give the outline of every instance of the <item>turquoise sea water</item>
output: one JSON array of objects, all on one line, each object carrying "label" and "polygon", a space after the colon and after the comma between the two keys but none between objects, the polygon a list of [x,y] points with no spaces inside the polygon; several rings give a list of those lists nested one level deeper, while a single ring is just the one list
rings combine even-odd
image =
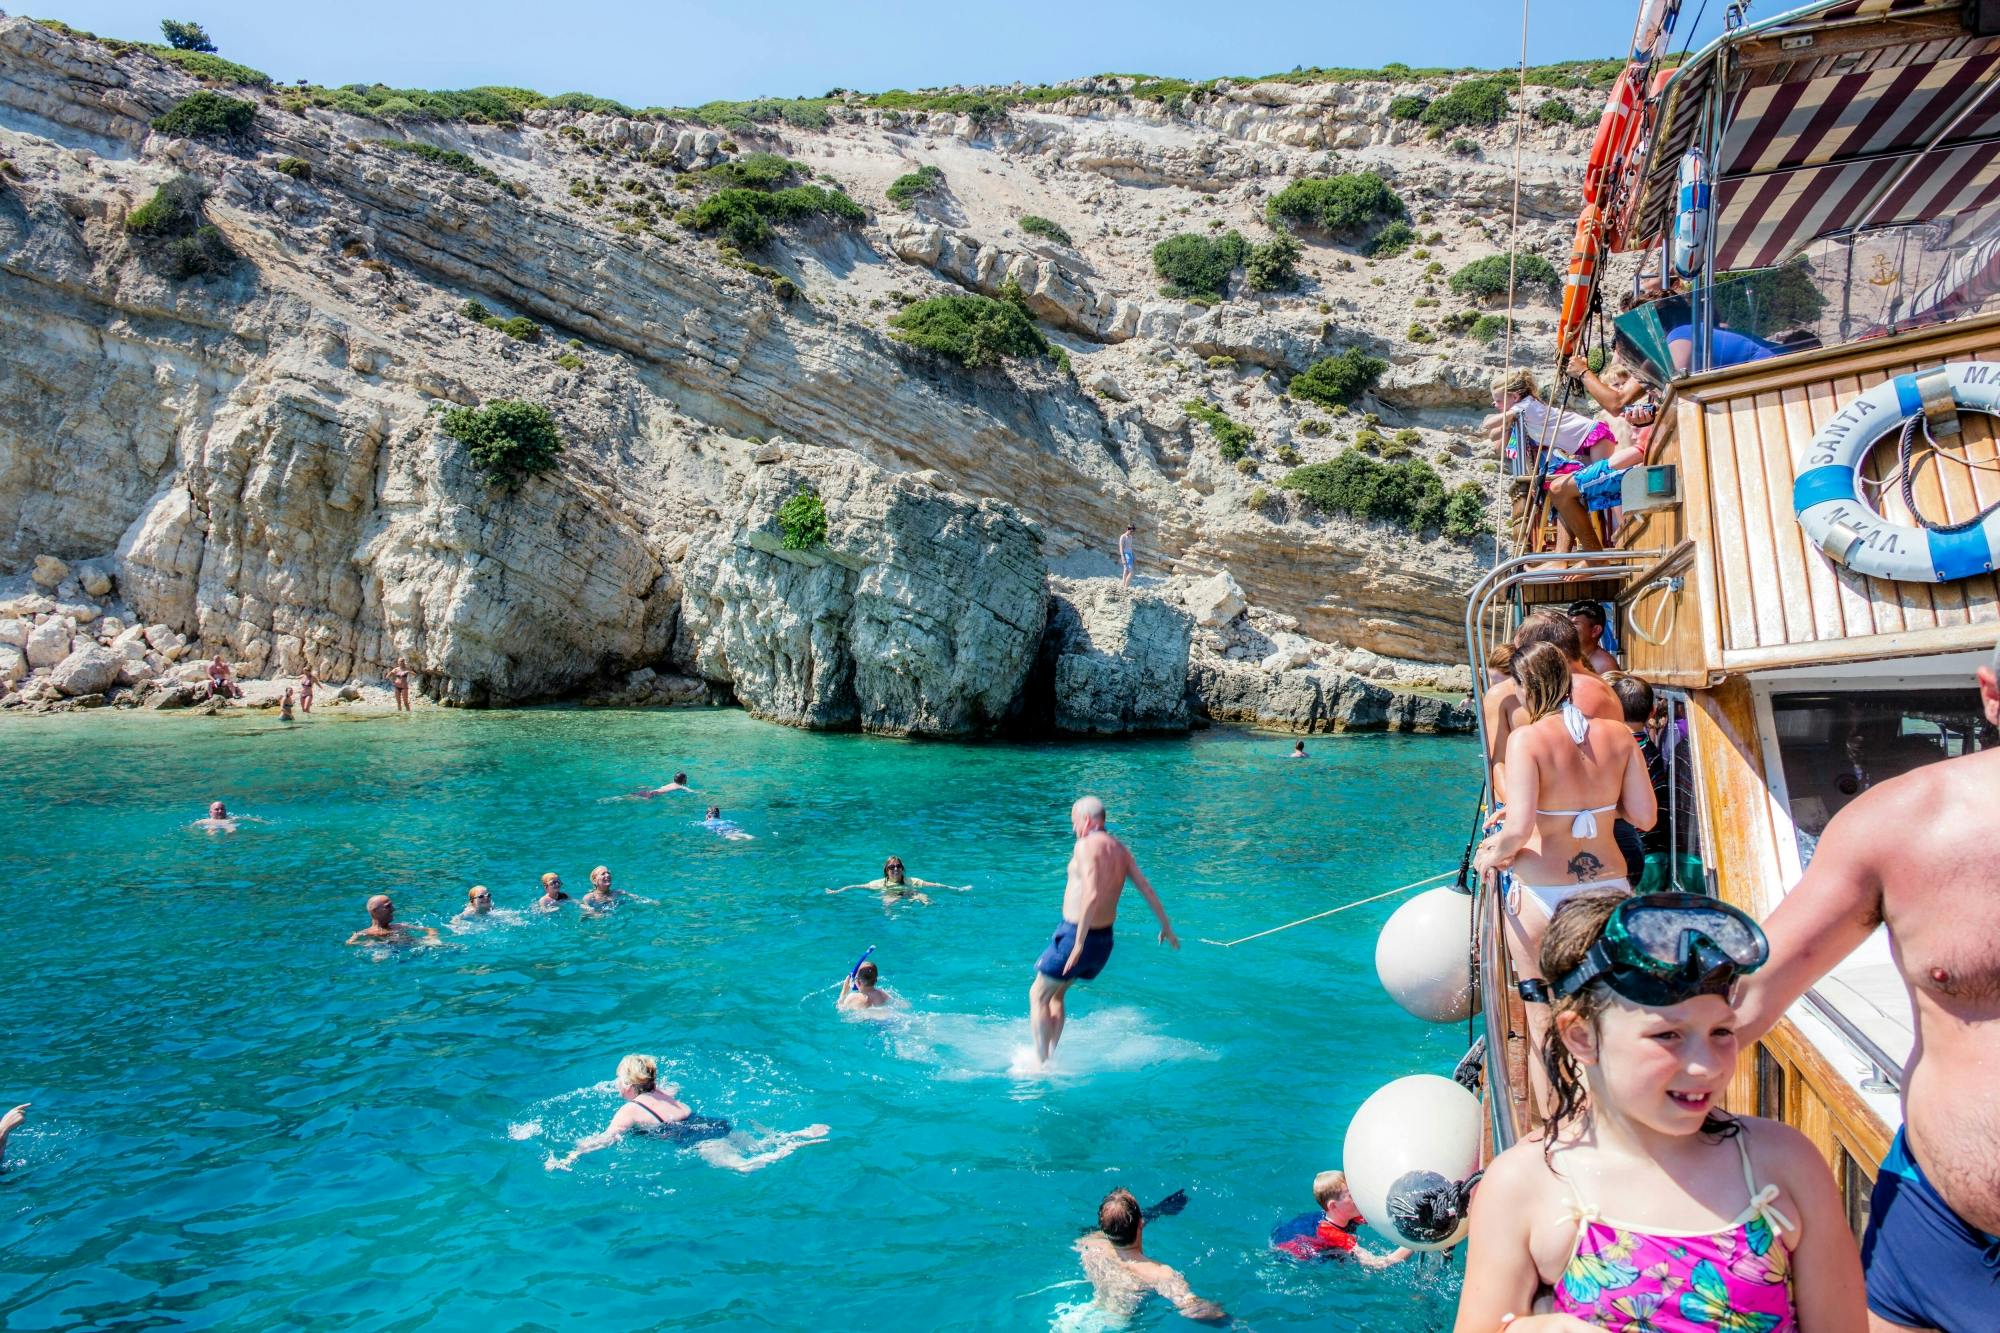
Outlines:
[{"label": "turquoise sea water", "polygon": [[[1123,743],[948,746],[797,733],[733,713],[526,711],[311,721],[90,715],[0,724],[0,866],[11,908],[0,974],[0,1105],[36,1103],[0,1174],[0,1328],[1039,1328],[1090,1325],[1072,1243],[1113,1184],[1150,1199],[1186,1187],[1187,1211],[1148,1228],[1147,1247],[1253,1328],[1420,1330],[1449,1325],[1457,1274],[1436,1266],[1303,1268],[1268,1254],[1272,1225],[1311,1208],[1310,1176],[1336,1163],[1349,1114],[1382,1082],[1413,1071],[1450,1072],[1465,1032],[1410,1020],[1379,991],[1371,953],[1393,900],[1226,951],[1210,945],[1456,865],[1477,771],[1466,739],[1359,737],[1315,740],[1309,763],[1281,761],[1290,740],[1229,732]],[[1077,988],[1056,1072],[1018,1077],[1032,964],[1058,917],[1071,799],[1098,792],[1160,891],[1186,944],[1177,955],[1156,943],[1143,900],[1127,892],[1115,956],[1099,982]],[[655,1053],[696,1111],[778,1131],[826,1122],[830,1137],[752,1175],[724,1172],[660,1141],[629,1141],[552,1174],[543,1159],[610,1118],[616,1061],[631,1050]],[[505,907],[526,907],[547,868],[580,894],[595,863],[661,904],[445,933],[450,947],[389,952],[343,946],[370,892],[391,891],[404,918],[444,925],[477,880]],[[883,1021],[837,1018],[830,989],[867,944],[910,1011]],[[875,876],[892,852],[918,877],[974,886],[889,912],[871,895],[823,890]],[[265,821],[221,837],[188,828],[216,797]],[[640,801],[603,799],[686,768],[697,794]],[[694,825],[712,800],[757,838],[726,843]],[[1157,1307],[1139,1325],[1184,1326]]]}]

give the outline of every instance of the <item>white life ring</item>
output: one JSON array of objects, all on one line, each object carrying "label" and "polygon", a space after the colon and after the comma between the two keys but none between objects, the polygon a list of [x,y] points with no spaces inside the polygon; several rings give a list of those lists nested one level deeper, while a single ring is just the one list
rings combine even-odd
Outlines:
[{"label": "white life ring", "polygon": [[[1861,575],[1908,582],[1944,583],[1993,571],[2000,562],[2000,508],[1971,523],[1941,530],[1891,524],[1859,498],[1856,482],[1859,468],[1874,445],[1924,410],[1917,374],[1905,374],[1881,383],[1850,401],[1811,438],[1800,461],[1793,490],[1794,510],[1805,533],[1832,559]],[[1956,362],[1940,366],[1958,408],[2000,415],[2000,362]]]},{"label": "white life ring", "polygon": [[1702,263],[1710,210],[1710,183],[1707,177],[1704,154],[1696,147],[1688,150],[1681,160],[1677,181],[1677,204],[1670,242],[1672,272],[1682,278],[1691,278],[1698,272]]}]

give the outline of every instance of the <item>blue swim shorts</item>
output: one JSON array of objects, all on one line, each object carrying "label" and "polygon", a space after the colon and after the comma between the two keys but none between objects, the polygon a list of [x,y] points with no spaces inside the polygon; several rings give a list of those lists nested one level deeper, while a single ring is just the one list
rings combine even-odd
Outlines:
[{"label": "blue swim shorts", "polygon": [[1968,1225],[1949,1206],[1921,1171],[1900,1128],[1873,1186],[1870,1215],[1861,1249],[1869,1308],[1884,1319],[1905,1326],[1954,1332],[1994,1327],[1996,1303],[2000,1303],[2000,1240]]},{"label": "blue swim shorts", "polygon": [[1611,470],[1608,458],[1590,464],[1574,475],[1578,491],[1588,511],[1597,512],[1617,507],[1622,503],[1622,479],[1628,469]]},{"label": "blue swim shorts", "polygon": [[1088,981],[1098,977],[1106,964],[1113,949],[1113,928],[1107,927],[1088,931],[1074,971],[1065,975],[1064,970],[1076,941],[1077,924],[1065,920],[1053,934],[1050,944],[1037,961],[1037,971],[1055,980]]}]

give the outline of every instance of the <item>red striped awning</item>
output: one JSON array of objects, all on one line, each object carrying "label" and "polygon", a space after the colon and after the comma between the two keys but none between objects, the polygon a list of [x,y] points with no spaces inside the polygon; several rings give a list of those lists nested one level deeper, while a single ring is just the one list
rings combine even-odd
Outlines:
[{"label": "red striped awning", "polygon": [[1714,178],[1717,271],[1768,266],[1781,262],[1817,237],[1854,228],[1944,217],[2000,200],[2000,38],[1968,34],[1952,0],[1839,0],[1753,27],[1709,49],[1682,69],[1664,93],[1629,250],[1655,242],[1671,220],[1679,158],[1698,137],[1717,77],[1724,77],[1724,133]]}]

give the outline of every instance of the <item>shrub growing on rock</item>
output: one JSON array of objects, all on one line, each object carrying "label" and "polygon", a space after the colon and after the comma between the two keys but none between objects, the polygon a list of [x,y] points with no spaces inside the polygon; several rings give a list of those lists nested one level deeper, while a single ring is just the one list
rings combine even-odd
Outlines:
[{"label": "shrub growing on rock", "polygon": [[1018,224],[1024,234],[1041,237],[1066,246],[1074,245],[1071,237],[1060,225],[1044,217],[1030,214],[1021,216],[1018,220]]},{"label": "shrub growing on rock", "polygon": [[[1473,261],[1459,269],[1449,280],[1449,288],[1458,295],[1485,298],[1506,294],[1509,283],[1509,260],[1505,254],[1495,254]],[[1537,287],[1553,297],[1560,284],[1554,266],[1537,255],[1519,255],[1513,269],[1516,288]]]},{"label": "shrub growing on rock", "polygon": [[526,478],[553,470],[563,446],[553,414],[541,404],[520,400],[495,400],[477,408],[459,407],[447,410],[440,421],[445,432],[466,446],[471,462],[481,470],[489,483],[513,487]]},{"label": "shrub growing on rock", "polygon": [[630,116],[634,113],[629,107],[612,99],[579,92],[568,92],[555,95],[544,100],[542,104],[548,108],[572,110],[624,116]]},{"label": "shrub growing on rock", "polygon": [[218,49],[200,24],[192,21],[178,21],[169,19],[162,21],[160,25],[168,46],[175,50],[206,53],[213,53]]},{"label": "shrub growing on rock", "polygon": [[887,320],[897,339],[949,358],[968,367],[992,366],[1007,357],[1053,357],[1055,350],[1019,302],[968,294],[937,297],[911,304]]},{"label": "shrub growing on rock", "polygon": [[504,319],[491,315],[483,317],[480,321],[484,326],[494,329],[511,338],[522,341],[538,341],[541,334],[540,326],[524,316],[517,316]]},{"label": "shrub growing on rock", "polygon": [[287,156],[275,164],[274,170],[281,173],[302,181],[310,181],[312,176],[311,164],[304,159],[294,156]]},{"label": "shrub growing on rock", "polygon": [[1374,385],[1387,368],[1387,362],[1361,352],[1358,348],[1348,348],[1338,355],[1321,360],[1291,380],[1287,390],[1292,396],[1331,406],[1342,406]]},{"label": "shrub growing on rock", "polygon": [[1431,102],[1421,116],[1421,122],[1439,134],[1463,126],[1489,126],[1497,124],[1507,111],[1511,86],[1505,79],[1472,79],[1460,83],[1443,96]]},{"label": "shrub growing on rock", "polygon": [[781,533],[782,548],[789,550],[806,550],[824,544],[828,531],[828,522],[823,502],[815,490],[808,486],[792,494],[779,509],[776,517]]},{"label": "shrub growing on rock", "polygon": [[1463,137],[1456,137],[1448,145],[1448,150],[1457,156],[1468,157],[1476,155],[1479,150],[1478,144],[1473,140]]},{"label": "shrub growing on rock", "polygon": [[1170,297],[1197,297],[1220,298],[1234,269],[1244,263],[1249,253],[1248,242],[1233,229],[1218,237],[1208,237],[1193,233],[1184,233],[1157,244],[1153,252],[1154,270],[1167,281],[1163,293]]},{"label": "shrub growing on rock", "polygon": [[184,174],[168,179],[146,203],[132,210],[125,219],[125,229],[135,237],[146,260],[165,275],[176,280],[228,271],[238,259],[219,230],[205,222],[200,208],[208,189],[199,178]]},{"label": "shrub growing on rock", "polygon": [[1491,342],[1503,336],[1506,330],[1507,322],[1504,316],[1489,313],[1479,315],[1471,324],[1469,328],[1470,336],[1483,342]]},{"label": "shrub growing on rock", "polygon": [[1420,120],[1430,103],[1430,99],[1420,94],[1409,94],[1396,97],[1389,103],[1388,114],[1393,120]]},{"label": "shrub growing on rock", "polygon": [[865,220],[865,210],[844,194],[816,186],[797,186],[775,191],[735,188],[725,189],[707,199],[691,211],[690,223],[699,231],[719,231],[728,242],[741,250],[759,249],[773,238],[773,223],[821,218],[852,225]]},{"label": "shrub growing on rock", "polygon": [[1354,173],[1325,178],[1312,178],[1295,181],[1270,199],[1266,211],[1267,219],[1274,228],[1287,224],[1315,229],[1337,239],[1360,232],[1376,223],[1406,215],[1404,203],[1375,173]]},{"label": "shrub growing on rock", "polygon": [[774,190],[788,185],[795,179],[810,175],[810,168],[774,153],[756,152],[714,165],[698,173],[702,180],[720,187],[762,190]]},{"label": "shrub growing on rock", "polygon": [[186,97],[150,123],[154,129],[180,137],[220,137],[240,134],[248,130],[256,115],[253,103],[200,89]]},{"label": "shrub growing on rock", "polygon": [[1379,462],[1356,450],[1347,450],[1329,462],[1294,469],[1279,483],[1284,489],[1293,490],[1321,512],[1394,523],[1416,532],[1438,525],[1444,518],[1447,503],[1442,479],[1425,463],[1414,460],[1391,464]]},{"label": "shrub growing on rock", "polygon": [[1576,122],[1576,114],[1569,104],[1560,99],[1548,98],[1539,103],[1535,108],[1533,113],[1536,120],[1541,123],[1570,125]]},{"label": "shrub growing on rock", "polygon": [[943,191],[946,183],[945,173],[935,165],[925,164],[913,172],[900,176],[887,187],[885,194],[890,202],[903,209],[911,208],[918,199],[931,197]]},{"label": "shrub growing on rock", "polygon": [[425,142],[389,139],[372,140],[376,146],[416,156],[451,170],[480,180],[503,189],[510,189],[504,178],[463,152],[441,148]]},{"label": "shrub growing on rock", "polygon": [[1492,531],[1488,513],[1488,498],[1478,483],[1466,482],[1454,489],[1447,500],[1442,521],[1443,529],[1448,536],[1464,540],[1472,539]]},{"label": "shrub growing on rock", "polygon": [[1361,247],[1362,253],[1372,258],[1389,258],[1401,253],[1415,241],[1416,233],[1405,221],[1397,220],[1391,222]]},{"label": "shrub growing on rock", "polygon": [[1217,407],[1202,400],[1190,400],[1182,404],[1188,415],[1204,424],[1216,439],[1221,456],[1227,461],[1234,462],[1244,458],[1255,439],[1255,433],[1251,428],[1235,421]]},{"label": "shrub growing on rock", "polygon": [[1280,232],[1269,242],[1251,247],[1245,262],[1246,279],[1251,289],[1257,291],[1280,291],[1290,289],[1297,282],[1297,264],[1302,254],[1302,244],[1288,233]]}]

